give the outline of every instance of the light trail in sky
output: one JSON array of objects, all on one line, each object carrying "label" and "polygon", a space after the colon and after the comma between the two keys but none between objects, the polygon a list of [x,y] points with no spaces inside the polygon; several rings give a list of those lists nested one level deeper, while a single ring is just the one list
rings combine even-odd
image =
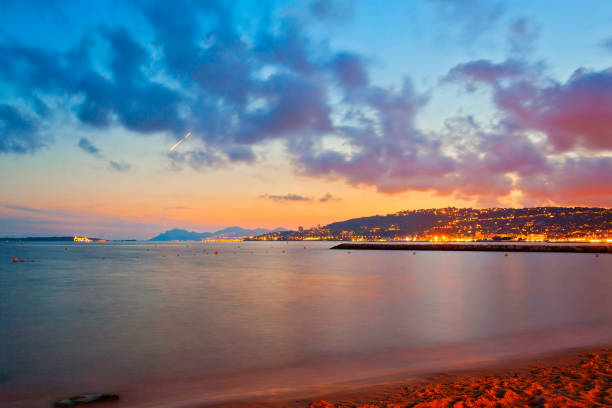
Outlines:
[{"label": "light trail in sky", "polygon": [[169,152],[171,152],[175,150],[181,143],[189,137],[190,137],[192,133],[191,131],[189,132],[175,143],[171,148],[170,146]]}]

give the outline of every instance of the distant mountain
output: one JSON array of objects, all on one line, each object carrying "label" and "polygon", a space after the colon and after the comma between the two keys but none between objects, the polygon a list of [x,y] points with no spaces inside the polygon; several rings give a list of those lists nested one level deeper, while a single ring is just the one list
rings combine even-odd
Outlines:
[{"label": "distant mountain", "polygon": [[220,237],[233,238],[255,236],[264,234],[269,233],[287,231],[287,229],[280,227],[273,230],[270,230],[262,228],[250,229],[246,229],[236,226],[232,226],[212,233],[212,237]]},{"label": "distant mountain", "polygon": [[261,228],[251,229],[247,229],[236,226],[232,226],[215,232],[203,232],[201,233],[188,231],[183,229],[172,229],[160,234],[157,236],[150,239],[149,241],[198,241],[209,238],[239,238],[259,235],[277,232],[287,231],[287,229],[280,227],[272,230]]},{"label": "distant mountain", "polygon": [[196,232],[192,232],[182,229],[172,229],[160,234],[148,240],[150,241],[198,241],[204,238],[210,238],[213,234],[209,232],[200,233]]}]

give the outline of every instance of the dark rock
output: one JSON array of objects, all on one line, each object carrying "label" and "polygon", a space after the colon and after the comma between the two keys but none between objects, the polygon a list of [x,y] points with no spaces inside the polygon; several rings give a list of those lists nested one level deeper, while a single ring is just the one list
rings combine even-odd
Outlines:
[{"label": "dark rock", "polygon": [[116,401],[120,398],[115,394],[86,394],[84,395],[79,395],[71,397],[67,399],[61,400],[54,403],[54,407],[58,408],[73,407],[78,407],[83,405],[97,402],[110,401]]}]

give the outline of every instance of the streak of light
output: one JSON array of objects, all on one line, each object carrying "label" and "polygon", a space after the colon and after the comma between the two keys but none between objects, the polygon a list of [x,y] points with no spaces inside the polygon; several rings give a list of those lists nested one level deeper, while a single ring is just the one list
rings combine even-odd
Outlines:
[{"label": "streak of light", "polygon": [[181,143],[189,137],[190,137],[192,133],[191,131],[189,132],[175,143],[171,148],[170,146],[169,152],[171,152],[175,150]]}]

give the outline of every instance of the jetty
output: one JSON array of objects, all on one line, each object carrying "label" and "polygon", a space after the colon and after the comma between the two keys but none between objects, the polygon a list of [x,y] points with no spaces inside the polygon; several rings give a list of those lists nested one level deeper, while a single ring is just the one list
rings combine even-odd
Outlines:
[{"label": "jetty", "polygon": [[342,243],[331,248],[331,249],[354,250],[394,250],[417,251],[482,251],[505,252],[539,252],[562,253],[608,253],[612,254],[612,245],[593,245],[589,244],[577,245],[547,245],[541,244],[475,243],[402,243]]}]

